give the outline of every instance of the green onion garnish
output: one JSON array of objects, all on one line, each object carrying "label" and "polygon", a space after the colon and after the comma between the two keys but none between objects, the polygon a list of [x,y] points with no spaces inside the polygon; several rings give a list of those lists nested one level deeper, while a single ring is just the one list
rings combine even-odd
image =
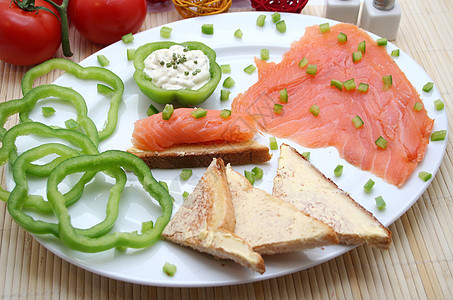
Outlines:
[{"label": "green onion garnish", "polygon": [[176,271],[176,266],[167,262],[166,262],[163,267],[163,272],[167,274],[169,276],[174,276],[174,275]]},{"label": "green onion garnish", "polygon": [[271,137],[269,138],[270,144],[270,149],[273,150],[277,150],[278,148],[278,144],[275,137]]},{"label": "green onion garnish", "polygon": [[220,95],[220,100],[223,101],[229,100],[230,91],[225,89],[222,89]]},{"label": "green onion garnish", "polygon": [[231,73],[231,68],[229,64],[223,64],[225,65],[221,65],[221,69],[222,73]]},{"label": "green onion garnish", "polygon": [[279,91],[279,98],[282,103],[287,103],[288,101],[288,97],[287,90],[285,87],[284,89]]},{"label": "green onion garnish", "polygon": [[223,83],[223,87],[227,88],[231,88],[235,85],[235,81],[230,77],[228,77],[228,79],[227,77]]},{"label": "green onion garnish", "polygon": [[261,49],[260,52],[260,56],[262,60],[268,60],[269,58],[269,50],[265,48],[263,49]]},{"label": "green onion garnish", "polygon": [[429,82],[425,84],[422,89],[425,92],[430,92],[432,89],[434,85],[434,83],[433,82]]},{"label": "green onion garnish", "polygon": [[186,191],[184,191],[182,195],[183,199],[186,200],[190,194]]},{"label": "green onion garnish", "polygon": [[202,33],[212,35],[214,31],[214,29],[213,24],[203,24],[201,28]]},{"label": "green onion garnish", "polygon": [[244,72],[246,72],[248,74],[252,74],[256,69],[256,67],[252,64],[250,64],[250,65],[245,68],[244,67]]},{"label": "green onion garnish", "polygon": [[377,40],[377,45],[380,46],[386,46],[388,41],[387,40],[386,38],[381,38]]},{"label": "green onion garnish", "polygon": [[196,119],[202,118],[206,116],[207,115],[207,111],[205,109],[201,108],[196,108],[198,109],[193,110],[191,113],[192,116]]},{"label": "green onion garnish", "polygon": [[393,50],[391,52],[391,56],[395,57],[399,57],[400,53],[400,50],[398,49]]},{"label": "green onion garnish", "polygon": [[47,118],[48,117],[52,116],[56,112],[54,108],[52,107],[42,107],[42,112],[43,116]]},{"label": "green onion garnish", "polygon": [[192,170],[190,169],[183,169],[180,174],[181,181],[182,180],[187,181],[192,175]]},{"label": "green onion garnish", "polygon": [[421,177],[421,179],[426,182],[427,181],[430,179],[431,179],[432,175],[431,173],[424,171],[420,171],[418,175],[420,179]]},{"label": "green onion garnish", "polygon": [[353,62],[357,62],[361,60],[362,58],[362,52],[360,51],[355,51],[357,52],[353,52],[352,56]]},{"label": "green onion garnish", "polygon": [[317,65],[313,64],[310,64],[307,66],[306,73],[310,75],[315,75],[317,71]]},{"label": "green onion garnish", "polygon": [[279,114],[281,114],[283,107],[283,105],[279,104],[274,104],[274,108],[273,109],[274,113]]},{"label": "green onion garnish", "polygon": [[363,120],[357,115],[352,119],[353,126],[354,125],[357,129],[363,126],[364,124]]},{"label": "green onion garnish", "polygon": [[123,36],[122,36],[121,40],[122,38],[123,43],[131,43],[134,39],[134,37],[132,33],[129,33],[127,34]]},{"label": "green onion garnish", "polygon": [[350,79],[344,82],[343,84],[346,90],[349,91],[354,90],[356,87],[356,85],[353,77],[352,79]]},{"label": "green onion garnish", "polygon": [[255,181],[255,177],[253,172],[246,170],[245,169],[244,174],[245,178],[249,181],[251,185],[254,185]]},{"label": "green onion garnish", "polygon": [[97,89],[98,93],[108,96],[113,94],[114,92],[115,91],[111,88],[105,85],[101,84],[98,83],[97,85]]},{"label": "green onion garnish", "polygon": [[79,127],[80,127],[80,125],[76,120],[72,119],[69,119],[65,121],[65,124],[66,128],[71,129],[75,129]]},{"label": "green onion garnish", "polygon": [[437,111],[439,111],[443,109],[444,109],[444,103],[439,99],[434,101],[434,105]]},{"label": "green onion garnish", "polygon": [[276,29],[281,33],[287,32],[286,31],[286,24],[284,20],[281,20],[276,23]]},{"label": "green onion garnish", "polygon": [[170,38],[172,32],[172,28],[164,26],[162,28],[161,26],[160,32],[160,36],[163,38]]},{"label": "green onion garnish", "polygon": [[388,143],[381,135],[375,142],[376,145],[383,149],[387,149],[386,148],[388,144]]},{"label": "green onion garnish", "polygon": [[255,178],[259,180],[260,179],[263,177],[263,173],[264,174],[262,169],[258,167],[255,167],[251,170],[254,175]]},{"label": "green onion garnish", "polygon": [[421,111],[423,108],[423,104],[419,102],[415,102],[414,106],[414,110],[417,111]]},{"label": "green onion garnish", "polygon": [[386,204],[382,196],[379,196],[375,198],[375,200],[377,207],[379,210],[383,210],[386,206]]},{"label": "green onion garnish", "polygon": [[234,32],[234,36],[237,38],[242,38],[243,34],[244,33],[240,30],[242,29],[238,29]]},{"label": "green onion garnish", "polygon": [[271,15],[272,19],[273,22],[276,23],[279,21],[280,21],[281,17],[280,13],[278,12],[276,12]]},{"label": "green onion garnish", "polygon": [[332,79],[330,85],[330,86],[334,86],[335,87],[339,90],[342,91],[343,85],[344,84],[340,81],[335,79]]},{"label": "green onion garnish", "polygon": [[263,27],[265,22],[266,16],[267,15],[259,15],[256,22],[256,25],[260,27]]},{"label": "green onion garnish", "polygon": [[337,37],[338,41],[338,42],[343,43],[347,42],[347,35],[341,32],[340,32]]},{"label": "green onion garnish", "polygon": [[305,56],[299,63],[299,67],[302,68],[303,68],[308,65],[308,60]]},{"label": "green onion garnish", "polygon": [[384,84],[384,88],[388,89],[389,88],[392,86],[392,75],[387,75],[389,76],[383,76],[382,79]]},{"label": "green onion garnish", "polygon": [[343,170],[343,166],[341,165],[337,165],[335,169],[334,168],[334,173],[336,177],[338,177],[342,175]]},{"label": "green onion garnish", "polygon": [[132,60],[134,59],[135,55],[135,49],[130,49],[132,48],[128,49],[127,50],[127,60],[131,61]]},{"label": "green onion garnish", "polygon": [[162,112],[162,119],[165,120],[169,120],[171,116],[173,113],[174,109],[172,104],[166,104]]},{"label": "green onion garnish", "polygon": [[110,61],[105,57],[107,56],[101,55],[97,55],[97,60],[100,65],[104,67],[108,65],[109,65]]},{"label": "green onion garnish", "polygon": [[364,53],[366,52],[366,43],[367,42],[363,41],[359,43],[358,46],[358,51],[362,51],[360,52]]},{"label": "green onion garnish", "polygon": [[320,108],[316,105],[312,105],[309,110],[310,113],[314,116],[318,116],[320,111]]},{"label": "green onion garnish", "polygon": [[224,119],[226,119],[231,116],[231,110],[225,109],[224,109],[220,112],[220,117]]},{"label": "green onion garnish", "polygon": [[359,83],[359,85],[357,91],[360,93],[366,93],[368,91],[369,85],[365,83]]},{"label": "green onion garnish", "polygon": [[150,104],[149,108],[147,110],[147,115],[149,116],[159,113],[159,110],[152,104]]},{"label": "green onion garnish", "polygon": [[324,24],[320,24],[319,27],[321,33],[331,32],[330,31],[330,27],[329,23],[322,23]]},{"label": "green onion garnish", "polygon": [[431,141],[437,141],[444,140],[446,136],[447,132],[446,130],[440,130],[438,131],[434,131],[431,136]]},{"label": "green onion garnish", "polygon": [[310,152],[303,152],[302,155],[308,162],[310,159]]},{"label": "green onion garnish", "polygon": [[371,179],[369,179],[365,184],[363,187],[365,191],[365,192],[369,193],[375,184],[375,182]]}]

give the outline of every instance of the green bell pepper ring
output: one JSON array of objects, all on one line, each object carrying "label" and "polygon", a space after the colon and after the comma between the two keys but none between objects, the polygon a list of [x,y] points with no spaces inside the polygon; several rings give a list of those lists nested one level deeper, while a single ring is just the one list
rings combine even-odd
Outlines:
[{"label": "green bell pepper ring", "polygon": [[99,133],[99,140],[101,141],[112,135],[117,125],[118,113],[119,105],[122,99],[124,91],[124,84],[120,77],[108,69],[96,66],[83,67],[76,63],[66,59],[60,58],[54,58],[46,61],[30,69],[24,76],[22,80],[22,91],[25,96],[33,88],[33,84],[36,79],[56,69],[63,70],[73,75],[79,79],[88,79],[101,81],[109,85],[114,91],[110,103],[110,107],[107,116],[107,120],[104,128]]},{"label": "green bell pepper ring", "polygon": [[7,130],[3,127],[9,117],[18,112],[21,122],[29,122],[33,121],[29,117],[30,112],[32,111],[38,101],[50,97],[54,97],[61,100],[71,102],[77,110],[77,120],[84,130],[88,137],[92,140],[94,144],[98,145],[99,141],[97,128],[93,121],[87,116],[88,111],[85,101],[81,95],[72,89],[56,85],[42,85],[34,88],[27,93],[23,98],[7,101],[0,104],[0,126],[2,127],[0,130],[0,138]]},{"label": "green bell pepper ring", "polygon": [[[216,62],[216,55],[215,51],[203,43],[197,42],[186,42],[178,44],[173,42],[153,42],[141,46],[136,49],[134,59],[134,68],[135,66],[134,78],[135,82],[143,93],[152,100],[158,103],[165,104],[175,101],[182,105],[189,106],[197,105],[205,101],[215,90],[221,78],[221,68]],[[201,50],[208,57],[210,64],[209,73],[210,71],[210,80],[200,88],[196,90],[188,89],[170,90],[164,89],[155,85],[150,77],[144,72],[145,64],[145,59],[153,52],[157,50],[169,48],[174,45],[180,45],[187,48],[189,50]]]},{"label": "green bell pepper ring", "polygon": [[[84,252],[95,252],[104,251],[115,247],[124,248],[141,248],[150,246],[158,240],[163,230],[170,220],[172,212],[172,199],[168,192],[154,178],[149,168],[141,159],[134,155],[129,153],[117,150],[111,150],[95,155],[84,155],[71,158],[61,163],[53,170],[48,179],[47,188],[47,197],[58,219],[59,227],[60,239],[70,248]],[[85,171],[97,171],[108,170],[114,166],[119,166],[131,171],[137,176],[143,187],[153,198],[157,200],[162,209],[162,213],[156,221],[153,227],[143,233],[133,232],[113,232],[99,237],[93,238],[81,235],[77,232],[71,224],[71,219],[64,201],[64,197],[58,189],[58,184],[68,175],[76,172]]]}]

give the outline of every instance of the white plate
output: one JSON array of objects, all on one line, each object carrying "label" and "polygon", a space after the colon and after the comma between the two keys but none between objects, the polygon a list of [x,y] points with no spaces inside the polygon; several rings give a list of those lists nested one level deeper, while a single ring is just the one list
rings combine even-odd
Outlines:
[{"label": "white plate", "polygon": [[[214,286],[244,283],[281,276],[314,266],[340,255],[351,249],[351,247],[333,246],[285,255],[265,256],[266,270],[264,275],[256,274],[229,261],[221,261],[186,248],[162,241],[147,249],[123,252],[114,250],[93,254],[88,254],[70,250],[55,238],[39,236],[38,240],[53,253],[78,266],[104,276],[135,283],[159,286],[184,287]],[[231,13],[214,16],[184,20],[165,25],[174,28],[170,39],[176,42],[199,41],[207,44],[217,52],[219,64],[231,64],[232,73],[223,75],[222,80],[231,75],[236,81],[229,101],[219,102],[220,86],[201,107],[219,109],[229,107],[233,98],[240,92],[244,91],[257,80],[257,71],[250,76],[242,70],[253,62],[253,56],[259,56],[262,47],[270,50],[270,61],[279,61],[292,42],[303,36],[305,27],[326,22],[337,23],[322,18],[293,14],[281,14],[287,25],[287,33],[278,33],[268,13],[264,28],[256,27],[256,17],[263,12],[247,12],[243,13]],[[311,162],[332,179],[386,226],[390,225],[413,205],[430,183],[421,181],[417,175],[420,170],[428,171],[434,175],[438,169],[444,154],[447,140],[429,144],[424,158],[403,188],[399,189],[368,173],[358,169],[341,160],[335,148],[311,149]],[[132,78],[134,64],[126,59],[126,50],[150,42],[164,40],[159,36],[160,26],[135,35],[135,40],[130,44],[116,43],[85,59],[81,64],[85,66],[98,65],[95,55],[104,54],[110,61],[108,68],[120,76],[125,84],[124,100],[120,107],[118,127],[114,135],[100,145],[101,150],[114,149],[125,150],[132,145],[130,141],[134,120],[146,117],[146,110],[151,102],[140,92]],[[106,176],[99,175],[95,184],[89,186],[83,199],[70,208],[74,225],[82,227],[101,221],[109,185],[101,183]],[[434,130],[448,129],[445,110],[438,112],[433,108],[433,101],[441,97],[436,87],[429,93],[422,92],[422,86],[431,80],[421,67],[402,51],[395,60],[422,96],[430,118],[435,119]],[[121,204],[121,213],[116,228],[128,230],[140,229],[140,222],[159,213],[158,209],[152,208],[142,209],[147,199],[132,176],[130,182],[124,193]],[[78,80],[65,73],[54,83],[72,87],[81,92],[87,101],[91,118],[98,124],[104,124],[108,100],[96,93],[96,83]],[[182,202],[182,192],[193,190],[204,170],[194,169],[194,175],[185,183],[178,178],[180,170],[154,170],[153,174],[159,180],[166,181],[175,200],[175,212]],[[277,165],[278,151],[273,151],[273,158],[270,163],[262,165],[265,175],[263,179],[256,182],[254,186],[270,192]],[[168,277],[161,271],[165,261],[177,265],[177,271],[174,277]],[[42,121],[46,123],[61,124],[68,118],[59,111],[52,119]],[[377,211],[374,198],[382,194],[387,204],[386,210]],[[214,35],[201,34],[201,24],[214,23]],[[30,193],[44,193],[43,182],[31,182]],[[362,186],[371,177],[376,183],[371,194],[364,193]],[[345,165],[343,175],[337,179],[332,173],[337,164]],[[33,138],[19,140],[20,147],[29,147]],[[244,34],[241,40],[232,36],[239,27]],[[70,107],[54,104],[61,109],[71,114]],[[10,189],[14,184],[9,174],[7,185]],[[32,117],[40,121],[40,108]],[[235,168],[240,171],[254,167],[250,165]],[[308,149],[290,143],[302,152]],[[386,47],[389,52],[397,47],[390,44]],[[261,141],[268,145],[268,140],[265,135]]]}]

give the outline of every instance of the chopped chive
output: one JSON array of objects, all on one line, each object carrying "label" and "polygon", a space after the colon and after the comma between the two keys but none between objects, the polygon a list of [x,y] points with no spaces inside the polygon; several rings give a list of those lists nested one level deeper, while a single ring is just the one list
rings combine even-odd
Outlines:
[{"label": "chopped chive", "polygon": [[225,109],[224,109],[220,112],[220,117],[224,119],[226,119],[231,116],[231,110]]},{"label": "chopped chive", "polygon": [[115,91],[111,88],[103,84],[99,84],[98,82],[97,87],[97,92],[104,95],[108,96],[113,94],[114,92]]},{"label": "chopped chive", "polygon": [[308,60],[305,56],[299,63],[299,67],[302,68],[303,68],[308,65]]},{"label": "chopped chive", "polygon": [[388,143],[381,135],[375,142],[376,145],[383,149],[386,149],[388,144]]},{"label": "chopped chive", "polygon": [[334,168],[334,173],[336,177],[338,177],[342,175],[343,170],[343,166],[341,165],[337,165],[335,169]]},{"label": "chopped chive", "polygon": [[172,32],[172,28],[164,26],[162,28],[161,26],[160,32],[160,36],[163,38],[170,38]]},{"label": "chopped chive", "polygon": [[152,220],[149,221],[143,222],[142,221],[141,228],[141,233],[144,233],[152,229],[154,225]]},{"label": "chopped chive", "polygon": [[400,50],[398,49],[393,50],[391,52],[391,56],[395,57],[399,57],[400,53]]},{"label": "chopped chive", "polygon": [[352,79],[350,79],[344,82],[343,84],[346,90],[349,91],[354,90],[356,87],[356,85],[353,77]]},{"label": "chopped chive", "polygon": [[135,56],[135,51],[137,50],[133,49],[127,49],[127,60],[131,61],[132,60],[133,60]]},{"label": "chopped chive", "polygon": [[384,88],[388,89],[389,88],[392,86],[392,75],[387,75],[389,76],[383,76],[382,78],[384,86]]},{"label": "chopped chive", "polygon": [[128,44],[126,43],[131,43],[134,39],[134,37],[132,33],[129,33],[127,34],[123,36],[122,36],[121,40],[122,38],[123,43]]},{"label": "chopped chive", "polygon": [[362,51],[360,52],[364,53],[366,52],[366,43],[367,42],[363,41],[359,43],[358,46],[358,51]]},{"label": "chopped chive", "polygon": [[171,116],[173,113],[174,109],[172,104],[166,104],[162,112],[162,119],[165,120],[169,120]]},{"label": "chopped chive", "polygon": [[276,29],[281,33],[287,32],[286,31],[286,24],[284,20],[281,20],[276,23]]},{"label": "chopped chive", "polygon": [[190,194],[186,191],[184,191],[182,195],[183,199],[186,200]]},{"label": "chopped chive", "polygon": [[268,60],[269,58],[269,50],[265,48],[263,49],[261,49],[260,52],[260,56],[262,60]]},{"label": "chopped chive", "polygon": [[277,23],[279,20],[280,22],[281,16],[279,12],[276,12],[271,15],[273,23]]},{"label": "chopped chive", "polygon": [[246,170],[245,169],[244,174],[245,178],[249,181],[251,185],[254,185],[255,181],[255,177],[253,172]]},{"label": "chopped chive", "polygon": [[42,107],[42,112],[43,116],[47,118],[48,117],[52,116],[56,112],[54,108],[52,107]]},{"label": "chopped chive", "polygon": [[223,64],[225,65],[221,65],[221,69],[222,73],[231,73],[231,68],[229,64]]},{"label": "chopped chive", "polygon": [[379,196],[375,198],[375,200],[377,207],[379,210],[383,210],[386,206],[386,204],[382,196]]},{"label": "chopped chive", "polygon": [[288,101],[288,95],[287,90],[285,87],[284,89],[279,91],[279,98],[282,103],[287,103]]},{"label": "chopped chive", "polygon": [[443,110],[444,108],[444,103],[439,99],[434,101],[434,105],[437,111]]},{"label": "chopped chive", "polygon": [[192,116],[196,119],[202,118],[206,116],[207,115],[207,111],[205,109],[201,108],[196,108],[198,109],[193,110],[191,113]]},{"label": "chopped chive", "polygon": [[347,35],[341,32],[340,32],[337,37],[338,42],[343,43],[347,42]]},{"label": "chopped chive", "polygon": [[422,89],[425,92],[430,92],[432,89],[434,85],[434,83],[433,82],[429,82],[425,84]]},{"label": "chopped chive", "polygon": [[227,77],[223,83],[223,87],[227,88],[231,88],[235,85],[235,81],[230,77],[228,77],[228,79]]},{"label": "chopped chive", "polygon": [[361,60],[362,60],[362,52],[360,51],[355,51],[357,52],[353,52],[352,56],[353,62],[357,62]]},{"label": "chopped chive", "polygon": [[258,167],[255,167],[251,170],[254,175],[255,178],[259,180],[260,179],[262,178],[264,173],[262,169]]},{"label": "chopped chive", "polygon": [[278,144],[275,137],[270,137],[269,139],[270,145],[270,149],[273,150],[277,150],[278,148]]},{"label": "chopped chive", "polygon": [[417,111],[421,111],[423,108],[423,104],[419,102],[415,102],[414,106],[414,110]]},{"label": "chopped chive", "polygon": [[446,130],[440,130],[438,131],[434,131],[431,136],[431,141],[437,141],[444,140],[446,136],[447,132]]},{"label": "chopped chive", "polygon": [[211,35],[214,33],[214,28],[213,24],[203,24],[201,28],[202,33],[206,34]]},{"label": "chopped chive", "polygon": [[419,177],[419,178],[426,182],[430,179],[431,179],[432,175],[431,173],[425,171],[421,171],[421,173],[420,171],[418,175]]},{"label": "chopped chive", "polygon": [[309,110],[310,113],[314,116],[318,116],[320,111],[320,108],[316,105],[312,105]]},{"label": "chopped chive", "polygon": [[220,100],[223,101],[229,100],[230,91],[225,89],[222,89],[220,93]]},{"label": "chopped chive", "polygon": [[159,110],[152,104],[150,104],[149,108],[147,110],[147,115],[149,116],[159,113]]},{"label": "chopped chive", "polygon": [[302,155],[308,162],[310,159],[310,152],[303,152]]},{"label": "chopped chive", "polygon": [[79,127],[80,127],[80,125],[76,120],[72,119],[69,119],[65,121],[65,124],[66,128],[71,129],[75,129]]},{"label": "chopped chive", "polygon": [[256,25],[260,27],[263,27],[265,22],[266,16],[267,15],[259,15],[257,18]]},{"label": "chopped chive", "polygon": [[365,83],[359,83],[359,85],[357,91],[360,93],[366,93],[368,91],[369,85]]},{"label": "chopped chive", "polygon": [[310,64],[307,66],[306,73],[310,75],[315,75],[317,71],[317,65],[313,64]]},{"label": "chopped chive", "polygon": [[190,169],[183,169],[180,174],[181,181],[182,180],[187,181],[192,175],[192,170]]},{"label": "chopped chive", "polygon": [[281,114],[283,107],[283,105],[279,104],[274,104],[274,110],[273,108],[274,113],[279,114]]},{"label": "chopped chive", "polygon": [[320,24],[319,27],[321,33],[331,32],[330,31],[330,27],[329,23],[322,23],[324,24]]},{"label": "chopped chive", "polygon": [[245,72],[248,74],[252,74],[256,69],[256,67],[252,64],[251,64],[245,68],[244,71]]},{"label": "chopped chive", "polygon": [[343,85],[344,84],[340,81],[335,79],[332,79],[330,85],[330,86],[334,86],[335,87],[339,90],[342,91]]},{"label": "chopped chive", "polygon": [[109,65],[110,61],[108,60],[106,56],[102,55],[97,55],[97,60],[100,65],[104,67],[108,65]]},{"label": "chopped chive", "polygon": [[381,38],[377,40],[377,45],[380,46],[386,46],[388,42],[386,38]]},{"label": "chopped chive", "polygon": [[243,34],[243,33],[241,29],[237,29],[234,33],[234,36],[237,38],[242,38]]},{"label": "chopped chive", "polygon": [[177,268],[176,267],[176,266],[167,262],[166,262],[163,267],[163,272],[167,274],[167,275],[171,277],[174,276],[175,273]]},{"label": "chopped chive", "polygon": [[352,119],[353,126],[354,125],[357,129],[363,126],[364,124],[363,120],[357,115]]},{"label": "chopped chive", "polygon": [[363,187],[365,191],[365,192],[369,193],[375,184],[375,182],[371,179],[369,179],[365,184]]},{"label": "chopped chive", "polygon": [[169,191],[168,184],[164,181],[159,181],[159,184],[164,187],[167,191]]}]

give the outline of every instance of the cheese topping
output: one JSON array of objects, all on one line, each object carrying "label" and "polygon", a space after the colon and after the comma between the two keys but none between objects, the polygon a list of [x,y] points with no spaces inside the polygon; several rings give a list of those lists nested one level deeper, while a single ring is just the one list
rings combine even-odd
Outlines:
[{"label": "cheese topping", "polygon": [[191,50],[179,45],[174,45],[167,49],[160,49],[152,52],[144,61],[145,65],[144,72],[152,78],[152,82],[157,86],[168,90],[189,89],[196,90],[200,88],[210,80],[209,66],[209,58],[200,50]]}]

